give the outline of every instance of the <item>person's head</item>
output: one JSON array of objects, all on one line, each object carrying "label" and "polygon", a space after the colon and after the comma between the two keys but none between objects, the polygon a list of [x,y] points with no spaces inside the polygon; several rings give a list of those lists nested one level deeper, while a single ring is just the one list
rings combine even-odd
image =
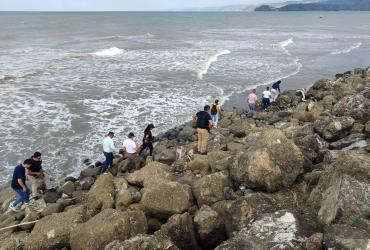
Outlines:
[{"label": "person's head", "polygon": [[255,94],[256,93],[256,89],[253,89],[252,92],[253,93]]},{"label": "person's head", "polygon": [[31,159],[28,159],[24,160],[24,161],[22,165],[24,168],[29,168],[32,164],[32,160]]},{"label": "person's head", "polygon": [[220,101],[216,99],[215,102],[215,104],[218,104],[219,102]]},{"label": "person's head", "polygon": [[280,80],[276,83],[280,84],[281,82],[281,80]]},{"label": "person's head", "polygon": [[149,124],[146,128],[145,130],[148,130],[146,131],[151,130],[155,128],[154,124]]},{"label": "person's head", "polygon": [[205,105],[204,107],[204,111],[208,112],[210,110],[210,106],[209,105]]},{"label": "person's head", "polygon": [[266,90],[269,90],[270,88],[271,87],[266,87]]},{"label": "person's head", "polygon": [[42,156],[40,152],[35,152],[32,157],[32,160],[37,161],[41,161],[42,160]]},{"label": "person's head", "polygon": [[133,132],[131,132],[128,134],[128,138],[133,139],[135,136]]},{"label": "person's head", "polygon": [[109,137],[112,138],[114,137],[114,134],[111,130],[108,134]]}]

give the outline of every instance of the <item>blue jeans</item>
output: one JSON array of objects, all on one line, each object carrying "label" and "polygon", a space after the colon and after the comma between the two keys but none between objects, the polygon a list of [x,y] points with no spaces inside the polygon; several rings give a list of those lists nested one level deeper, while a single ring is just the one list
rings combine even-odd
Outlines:
[{"label": "blue jeans", "polygon": [[218,113],[215,115],[211,115],[212,117],[212,119],[215,125],[217,125],[219,118],[219,114]]},{"label": "blue jeans", "polygon": [[112,164],[114,156],[113,153],[108,153],[104,152],[104,154],[106,158],[106,159],[101,169],[101,173],[103,173],[107,171],[108,169]]},{"label": "blue jeans", "polygon": [[22,192],[24,191],[21,189],[13,189],[19,196],[19,198],[13,202],[13,205],[14,207],[18,205],[19,203],[24,202],[28,202],[29,200],[30,191],[27,186],[26,188],[26,192]]},{"label": "blue jeans", "polygon": [[262,100],[263,104],[263,108],[266,109],[270,106],[270,99],[268,98],[263,98]]}]

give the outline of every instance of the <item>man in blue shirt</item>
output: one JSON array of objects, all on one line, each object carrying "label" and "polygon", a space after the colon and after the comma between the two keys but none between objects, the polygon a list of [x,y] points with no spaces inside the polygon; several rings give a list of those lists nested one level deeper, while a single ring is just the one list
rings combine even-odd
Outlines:
[{"label": "man in blue shirt", "polygon": [[29,188],[25,185],[26,179],[26,169],[30,168],[32,164],[32,160],[30,159],[26,159],[23,163],[17,166],[16,167],[13,173],[13,176],[11,184],[12,189],[19,195],[19,198],[12,203],[9,207],[13,211],[17,210],[17,206],[21,203],[28,203],[29,199],[30,192]]}]

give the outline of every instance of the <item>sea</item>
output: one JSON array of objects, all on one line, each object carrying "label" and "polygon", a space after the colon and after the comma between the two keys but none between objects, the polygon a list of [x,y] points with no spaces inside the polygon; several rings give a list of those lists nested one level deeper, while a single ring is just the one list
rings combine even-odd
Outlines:
[{"label": "sea", "polygon": [[87,158],[92,162],[103,159],[101,143],[108,131],[115,131],[115,143],[119,148],[129,132],[135,132],[137,142],[141,141],[146,124],[155,123],[155,135],[189,120],[192,114],[217,98],[223,103],[232,101],[233,97],[257,86],[269,84],[279,79],[283,80],[282,89],[302,88],[321,78],[332,78],[335,73],[358,67],[370,67],[370,12],[257,12],[122,12],[88,13],[31,13],[1,12],[0,20],[0,187],[8,184],[15,166],[38,150],[43,154],[43,167],[56,180],[68,175],[78,175]]}]

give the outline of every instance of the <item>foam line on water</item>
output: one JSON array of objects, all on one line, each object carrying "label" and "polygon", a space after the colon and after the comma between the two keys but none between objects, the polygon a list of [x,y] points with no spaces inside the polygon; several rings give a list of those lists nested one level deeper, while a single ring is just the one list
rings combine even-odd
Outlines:
[{"label": "foam line on water", "polygon": [[276,45],[274,45],[278,47],[288,55],[291,55],[288,49],[286,48],[290,45],[294,43],[293,38],[288,38],[290,39],[285,40],[281,42],[280,42]]},{"label": "foam line on water", "polygon": [[347,48],[341,50],[337,50],[330,53],[332,55],[334,55],[347,54],[356,49],[360,48],[362,46],[362,42],[357,42],[359,43],[354,44]]},{"label": "foam line on water", "polygon": [[212,64],[212,63],[217,62],[219,57],[223,55],[229,54],[232,53],[228,50],[221,50],[216,53],[209,56],[206,62],[202,65],[201,66],[199,70],[197,71],[195,76],[197,80],[202,80],[204,75],[207,74],[207,73],[209,69]]}]

